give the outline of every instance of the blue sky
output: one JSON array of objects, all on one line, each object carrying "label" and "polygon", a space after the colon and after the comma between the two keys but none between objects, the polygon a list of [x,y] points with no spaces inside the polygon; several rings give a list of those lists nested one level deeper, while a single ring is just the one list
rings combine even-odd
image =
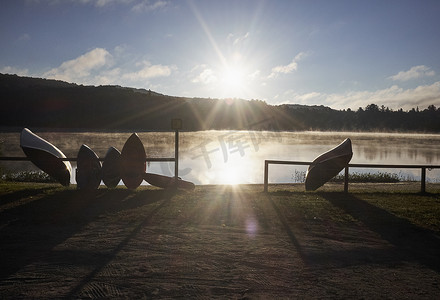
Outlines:
[{"label": "blue sky", "polygon": [[292,1],[260,0],[223,1],[197,0],[190,1],[152,0],[5,0],[0,3],[0,73],[5,73],[56,79],[87,85],[117,85],[149,89],[168,95],[194,97],[261,99],[271,104],[294,103],[312,105],[325,105],[337,109],[364,107],[371,103],[388,106],[393,109],[418,107],[422,110],[431,104],[440,107],[440,1],[414,0],[345,1],[329,0]]}]

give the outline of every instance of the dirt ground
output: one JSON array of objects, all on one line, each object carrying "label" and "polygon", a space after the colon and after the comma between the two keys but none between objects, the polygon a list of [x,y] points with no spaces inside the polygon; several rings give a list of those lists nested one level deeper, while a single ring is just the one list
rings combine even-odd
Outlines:
[{"label": "dirt ground", "polygon": [[[416,226],[410,222],[363,200],[359,195],[334,192],[312,193],[296,192],[291,190],[262,193],[262,187],[197,186],[193,192],[170,192],[146,187],[135,191],[123,189],[109,190],[104,188],[88,193],[75,190],[41,185],[4,193],[0,203],[0,249],[0,298],[64,298],[68,299],[127,298],[133,299],[170,298],[219,298],[234,299],[257,298],[355,298],[432,299],[440,296],[440,238],[437,232]],[[436,197],[440,206],[440,198],[438,193]]]}]

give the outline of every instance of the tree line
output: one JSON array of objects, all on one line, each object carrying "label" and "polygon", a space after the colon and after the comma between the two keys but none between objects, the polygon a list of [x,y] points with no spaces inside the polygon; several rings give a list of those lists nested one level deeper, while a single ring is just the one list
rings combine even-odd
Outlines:
[{"label": "tree line", "polygon": [[416,108],[406,111],[402,109],[395,110],[375,104],[370,104],[363,108],[361,106],[356,112],[350,109],[344,110],[333,110],[329,108],[322,107],[322,109],[312,110],[308,107],[298,108],[291,110],[288,106],[283,109],[289,111],[287,114],[294,119],[299,120],[304,125],[304,129],[313,130],[357,131],[390,131],[413,132],[440,132],[440,109],[433,105],[423,110]]},{"label": "tree line", "polygon": [[183,120],[184,130],[192,131],[201,130],[281,130],[297,131],[308,130],[333,131],[391,131],[440,132],[440,109],[432,105],[423,110],[415,108],[408,111],[391,109],[375,104],[370,104],[355,111],[349,109],[343,110],[335,110],[324,106],[286,105],[270,105],[260,100],[188,98],[167,96],[149,90],[128,88],[117,86],[83,86],[59,81],[0,74],[0,91],[2,102],[0,113],[0,126],[4,128],[28,127],[33,128],[53,128],[71,130],[104,130],[108,131],[129,130],[170,130],[172,118],[179,118]]}]

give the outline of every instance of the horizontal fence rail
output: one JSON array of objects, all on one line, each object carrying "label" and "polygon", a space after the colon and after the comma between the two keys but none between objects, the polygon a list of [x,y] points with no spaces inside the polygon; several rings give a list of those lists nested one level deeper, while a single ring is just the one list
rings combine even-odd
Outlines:
[{"label": "horizontal fence rail", "polygon": [[[147,162],[172,162],[176,160],[175,158],[150,158],[146,157],[145,160]],[[26,157],[0,157],[0,161],[30,161],[30,159]],[[77,158],[60,158],[60,160],[65,161],[76,162],[77,160]],[[99,158],[100,161],[104,161],[104,158]]]},{"label": "horizontal fence rail", "polygon": [[[145,157],[145,162],[174,162],[175,172],[174,174],[176,187],[177,185],[178,174],[179,156],[179,130],[181,130],[183,126],[182,119],[171,119],[171,129],[173,129],[175,134],[174,157],[168,158],[167,157],[163,158],[157,158]],[[30,161],[29,157],[0,157],[0,161]],[[68,157],[66,158],[58,158],[63,161],[77,162],[77,158]],[[104,158],[97,158],[102,162],[106,159]],[[20,145],[21,147],[21,142]]]},{"label": "horizontal fence rail", "polygon": [[[382,168],[410,169],[421,169],[421,192],[424,193],[426,192],[426,169],[440,169],[440,165],[415,165],[393,164],[349,164],[345,169],[344,176],[344,192],[348,193],[349,173],[349,168],[375,168],[373,169]],[[268,192],[268,184],[269,166],[270,164],[287,165],[311,165],[313,162],[292,161],[270,160],[265,160],[264,173],[264,192]]]}]

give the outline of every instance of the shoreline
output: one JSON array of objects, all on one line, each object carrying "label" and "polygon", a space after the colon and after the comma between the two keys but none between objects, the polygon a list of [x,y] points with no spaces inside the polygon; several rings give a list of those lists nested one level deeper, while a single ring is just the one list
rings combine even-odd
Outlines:
[{"label": "shoreline", "polygon": [[[431,135],[435,136],[440,135],[440,132],[418,131],[400,131],[396,130],[384,131],[366,131],[354,130],[350,131],[344,130],[336,131],[338,130],[314,130],[310,129],[306,130],[272,130],[244,129],[246,128],[238,129],[211,129],[189,130],[182,129],[178,131],[182,133],[213,132],[223,132],[225,131],[230,132],[235,131],[239,132],[246,131],[267,132],[282,133],[306,133],[310,134],[314,133],[323,134],[333,134],[337,135],[344,134],[374,134],[385,135],[389,134],[394,135],[394,134],[411,135]],[[172,129],[144,129],[140,128],[136,129],[105,129],[83,128],[64,128],[42,127],[32,127],[32,131],[50,133],[85,133],[89,132],[94,133],[124,133],[122,134],[135,132],[138,133],[173,133],[176,131]],[[18,127],[20,126],[0,126],[0,133],[20,133],[26,126]]]}]

